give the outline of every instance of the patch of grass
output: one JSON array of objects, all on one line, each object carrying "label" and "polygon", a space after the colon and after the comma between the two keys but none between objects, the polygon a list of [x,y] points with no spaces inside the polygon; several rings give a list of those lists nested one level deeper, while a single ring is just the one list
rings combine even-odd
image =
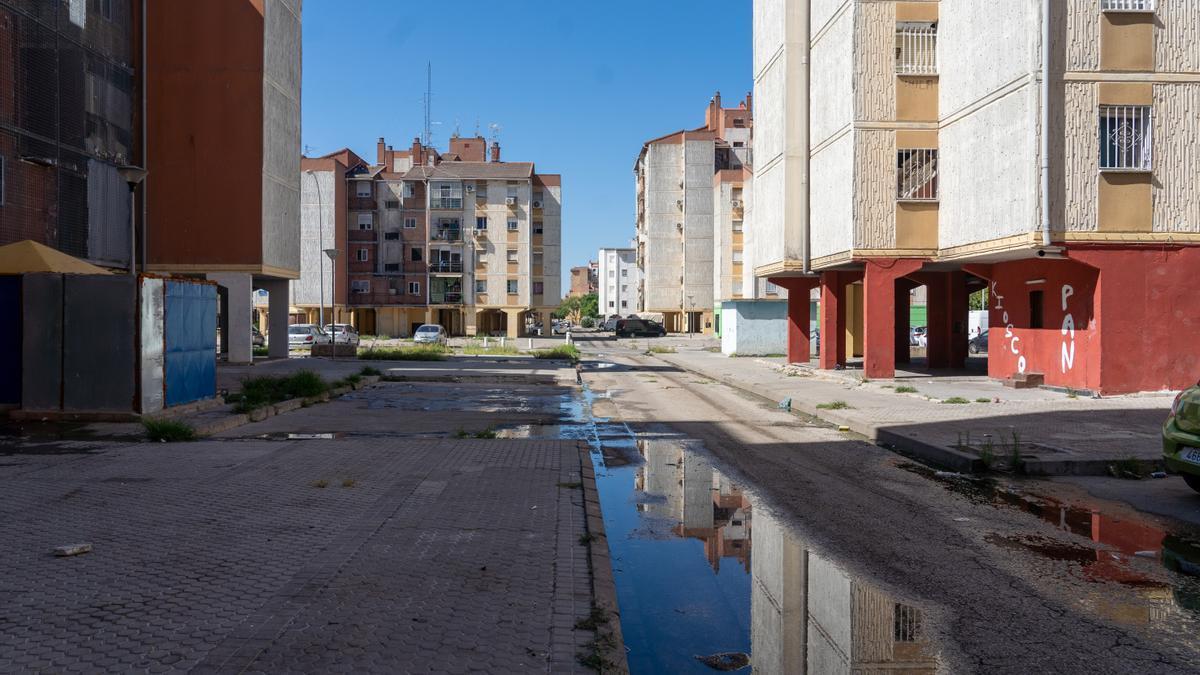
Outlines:
[{"label": "patch of grass", "polygon": [[359,372],[360,375],[365,376],[381,376],[383,372],[378,369],[371,366],[364,366]]},{"label": "patch of grass", "polygon": [[195,430],[188,424],[182,421],[169,419],[156,419],[146,418],[142,420],[148,439],[155,442],[182,442],[195,440],[196,436]]},{"label": "patch of grass", "polygon": [[945,399],[939,402],[945,404],[969,404],[970,402],[968,399],[961,397],[956,396]]},{"label": "patch of grass", "polygon": [[1075,390],[1071,388],[1067,388],[1066,392],[1068,399],[1074,399],[1078,398],[1078,394]]},{"label": "patch of grass", "polygon": [[676,353],[677,350],[673,347],[669,346],[663,346],[653,345],[648,348],[648,353],[657,354],[669,354]]},{"label": "patch of grass", "polygon": [[305,398],[319,395],[328,390],[329,386],[320,376],[311,371],[300,371],[289,376],[265,376],[243,380],[241,394],[235,397],[227,397],[225,401],[236,403],[235,412],[246,413],[263,406],[295,398]]},{"label": "patch of grass", "polygon": [[460,428],[454,433],[453,438],[460,439],[468,438],[472,435],[464,429]]},{"label": "patch of grass", "polygon": [[559,482],[557,487],[568,489],[577,489],[582,487],[582,482],[575,481],[577,482]]},{"label": "patch of grass", "polygon": [[995,461],[995,456],[994,447],[990,437],[986,438],[979,452],[980,461],[984,464],[985,469],[990,471]]},{"label": "patch of grass", "polygon": [[534,357],[540,359],[550,359],[567,360],[573,362],[577,362],[580,356],[580,352],[576,346],[563,344],[550,349],[536,350],[532,352]]},{"label": "patch of grass", "polygon": [[903,385],[895,387],[895,393],[905,394],[906,393],[918,393],[918,389],[912,386]]},{"label": "patch of grass", "polygon": [[318,480],[314,481],[310,484],[312,487],[321,489],[326,488],[329,484],[327,480],[323,479]]},{"label": "patch of grass", "polygon": [[593,607],[587,617],[576,622],[574,626],[575,630],[595,631],[610,621],[607,611],[602,608],[597,607]]},{"label": "patch of grass", "polygon": [[596,539],[595,535],[589,532],[582,534],[579,538],[579,543],[582,545],[587,545]]},{"label": "patch of grass", "polygon": [[356,484],[356,480],[352,478],[346,478],[342,480],[341,484],[343,488],[353,488]]},{"label": "patch of grass", "polygon": [[480,343],[470,343],[462,347],[462,353],[469,355],[517,355],[521,353],[515,344],[493,345],[489,345],[485,347]]},{"label": "patch of grass", "polygon": [[269,355],[269,349],[265,346],[254,346],[252,349],[253,356],[260,357],[264,357]]},{"label": "patch of grass", "polygon": [[490,428],[476,432],[474,435],[475,438],[480,439],[493,439],[497,438],[497,432]]},{"label": "patch of grass", "polygon": [[1143,477],[1141,463],[1135,458],[1129,457],[1115,462],[1108,467],[1109,473],[1115,477],[1132,480],[1141,480]]},{"label": "patch of grass", "polygon": [[839,401],[834,401],[825,403],[817,404],[816,408],[824,410],[832,410],[853,409],[846,401],[837,400]]},{"label": "patch of grass", "polygon": [[609,633],[600,634],[594,639],[583,645],[587,652],[577,653],[577,660],[580,665],[600,673],[611,672],[617,665],[604,657],[602,653],[616,648],[615,638]]},{"label": "patch of grass", "polygon": [[974,399],[976,403],[991,403],[992,399],[984,397]]},{"label": "patch of grass", "polygon": [[410,361],[445,361],[449,350],[439,345],[421,345],[408,347],[390,348],[371,348],[359,351],[358,358],[362,360]]}]

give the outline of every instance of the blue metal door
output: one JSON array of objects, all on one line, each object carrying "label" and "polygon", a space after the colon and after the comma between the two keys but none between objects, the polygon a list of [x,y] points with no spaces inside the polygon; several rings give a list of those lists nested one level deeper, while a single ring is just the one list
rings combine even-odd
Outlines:
[{"label": "blue metal door", "polygon": [[22,320],[19,276],[0,276],[0,404],[20,404],[22,383]]},{"label": "blue metal door", "polygon": [[165,351],[164,356],[165,402],[168,407],[212,397],[216,395],[216,330],[217,290],[215,285],[167,280],[165,289],[164,326]]}]

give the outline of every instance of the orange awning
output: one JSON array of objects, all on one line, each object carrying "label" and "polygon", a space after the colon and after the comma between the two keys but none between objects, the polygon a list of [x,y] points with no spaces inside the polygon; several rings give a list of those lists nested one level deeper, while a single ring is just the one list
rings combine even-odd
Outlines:
[{"label": "orange awning", "polygon": [[0,247],[0,275],[16,275],[28,273],[106,274],[111,274],[108,270],[86,262],[29,239],[14,243]]}]

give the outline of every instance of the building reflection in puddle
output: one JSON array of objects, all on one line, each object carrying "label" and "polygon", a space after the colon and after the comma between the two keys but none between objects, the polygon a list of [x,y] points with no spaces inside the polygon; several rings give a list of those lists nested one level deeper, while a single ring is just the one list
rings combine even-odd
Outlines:
[{"label": "building reflection in puddle", "polygon": [[[695,657],[722,652],[748,651],[754,673],[841,673],[864,672],[933,673],[937,668],[936,651],[928,638],[920,609],[898,602],[872,586],[850,577],[835,563],[810,551],[802,540],[765,510],[754,510],[750,496],[714,468],[704,455],[691,449],[692,442],[673,437],[642,437],[635,444],[643,463],[606,465],[601,494],[612,555],[619,569],[616,575],[623,627],[632,672],[713,672]],[[631,523],[614,510],[632,504]]]}]

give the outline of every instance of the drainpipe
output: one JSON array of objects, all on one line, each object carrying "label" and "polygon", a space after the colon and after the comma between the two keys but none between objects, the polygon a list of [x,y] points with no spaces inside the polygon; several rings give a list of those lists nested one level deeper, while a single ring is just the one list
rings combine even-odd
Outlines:
[{"label": "drainpipe", "polygon": [[1050,77],[1051,69],[1050,65],[1051,51],[1050,45],[1051,29],[1051,0],[1042,0],[1042,21],[1041,50],[1042,68],[1040,88],[1041,106],[1040,162],[1042,247],[1051,247],[1050,184]]},{"label": "drainpipe", "polygon": [[802,151],[801,174],[801,184],[798,197],[804,226],[802,272],[806,275],[811,274],[811,229],[810,206],[810,100],[811,93],[810,76],[810,56],[811,48],[810,25],[811,2],[799,2],[794,5],[796,13],[796,29],[800,34],[801,42],[799,76],[796,81],[799,89],[800,118],[797,131],[797,143]]}]

